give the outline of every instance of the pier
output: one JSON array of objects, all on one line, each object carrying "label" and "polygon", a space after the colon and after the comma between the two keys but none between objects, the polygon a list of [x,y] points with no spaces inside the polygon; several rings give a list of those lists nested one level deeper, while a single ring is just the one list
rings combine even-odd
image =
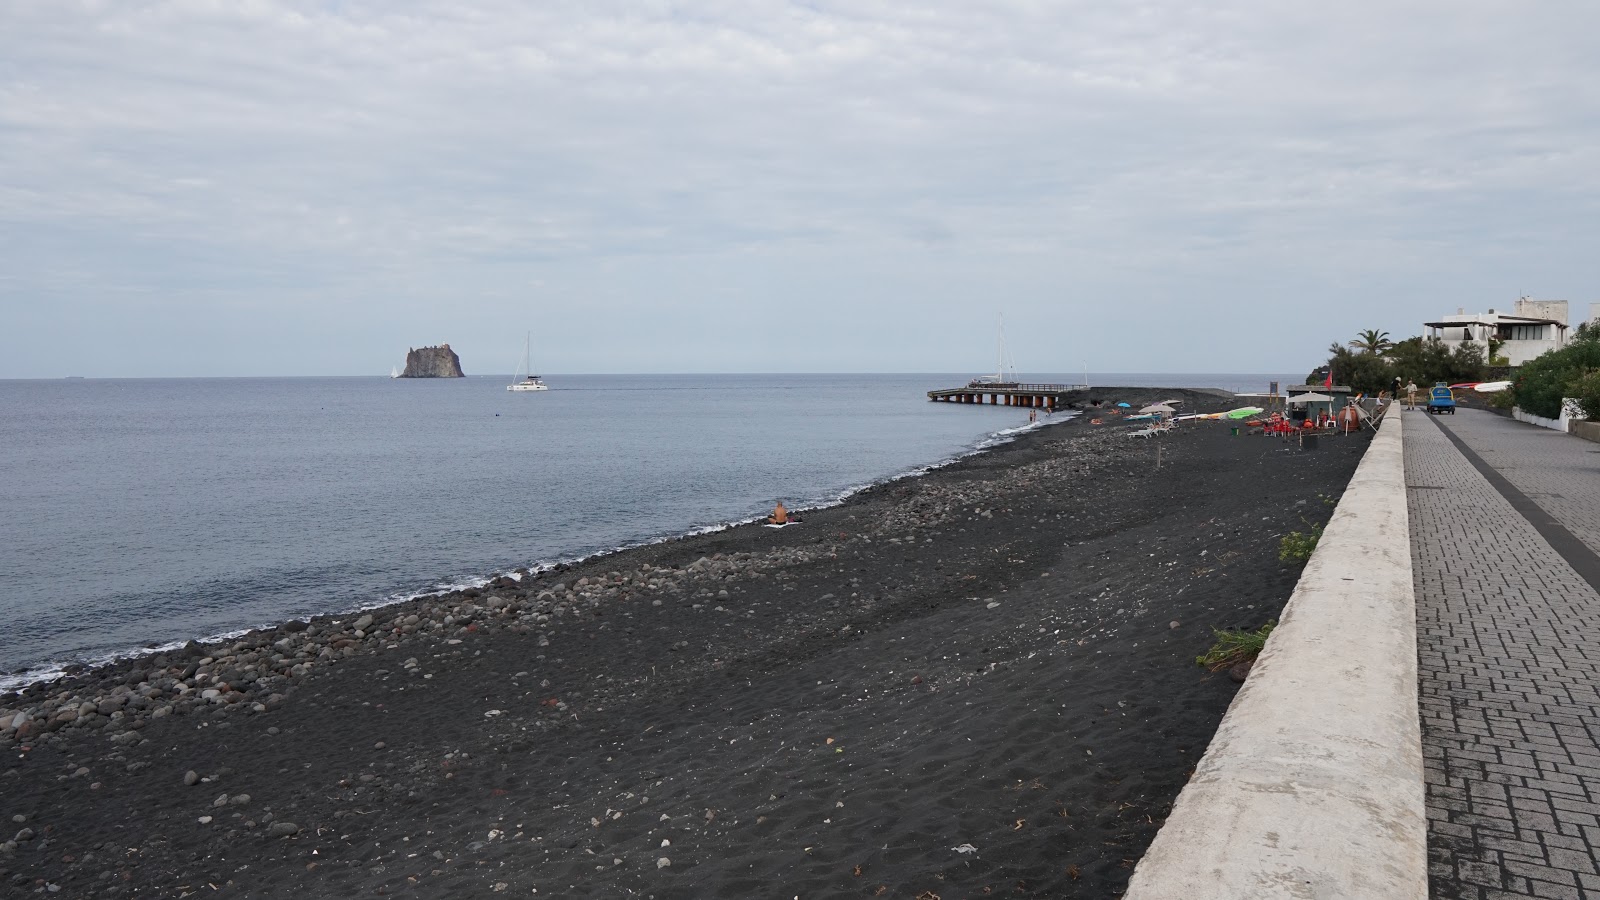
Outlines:
[{"label": "pier", "polygon": [[927,391],[930,401],[1015,406],[1052,410],[1063,408],[1069,394],[1090,390],[1088,384],[1055,384],[1010,382],[977,380],[959,388]]}]

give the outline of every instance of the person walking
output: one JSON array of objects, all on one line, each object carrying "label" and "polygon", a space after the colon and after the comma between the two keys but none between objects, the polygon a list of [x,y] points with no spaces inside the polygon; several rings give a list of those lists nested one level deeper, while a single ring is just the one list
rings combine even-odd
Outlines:
[{"label": "person walking", "polygon": [[1407,409],[1416,409],[1416,396],[1418,389],[1417,385],[1413,382],[1407,382],[1406,388],[1407,394]]}]

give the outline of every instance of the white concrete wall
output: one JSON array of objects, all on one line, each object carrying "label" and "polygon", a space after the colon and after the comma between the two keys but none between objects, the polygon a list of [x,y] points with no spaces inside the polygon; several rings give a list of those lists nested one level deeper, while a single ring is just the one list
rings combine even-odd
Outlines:
[{"label": "white concrete wall", "polygon": [[1551,319],[1566,325],[1568,321],[1568,301],[1545,301],[1523,298],[1516,301],[1513,315],[1531,318]]},{"label": "white concrete wall", "polygon": [[1519,421],[1541,427],[1563,432],[1567,431],[1566,420],[1551,419],[1534,415],[1524,411],[1519,407],[1513,407],[1512,412],[1513,417]]},{"label": "white concrete wall", "polygon": [[1531,361],[1546,352],[1559,349],[1564,345],[1558,340],[1507,340],[1502,347],[1500,353],[1507,357],[1509,366],[1521,366]]},{"label": "white concrete wall", "polygon": [[1561,414],[1558,419],[1551,419],[1539,416],[1526,412],[1519,407],[1513,407],[1512,412],[1514,418],[1523,422],[1566,433],[1571,433],[1570,423],[1574,421],[1587,420],[1586,416],[1575,398],[1563,398],[1563,404]]},{"label": "white concrete wall", "polygon": [[1424,900],[1427,896],[1426,824],[1417,694],[1415,615],[1401,437],[1404,416],[1388,415],[1343,497],[1264,652],[1230,709],[1173,811],[1135,871],[1126,897],[1136,900],[1261,900],[1265,898],[1369,898]]}]

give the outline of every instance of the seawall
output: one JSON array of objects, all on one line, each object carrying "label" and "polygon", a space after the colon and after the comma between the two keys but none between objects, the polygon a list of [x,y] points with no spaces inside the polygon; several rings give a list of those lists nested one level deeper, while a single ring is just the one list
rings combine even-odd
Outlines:
[{"label": "seawall", "polygon": [[1125,897],[1137,900],[1272,898],[1384,898],[1394,900],[1427,898],[1426,818],[1417,695],[1416,626],[1402,442],[1403,416],[1388,416],[1343,496],[1266,647],[1160,832],[1136,869]]}]

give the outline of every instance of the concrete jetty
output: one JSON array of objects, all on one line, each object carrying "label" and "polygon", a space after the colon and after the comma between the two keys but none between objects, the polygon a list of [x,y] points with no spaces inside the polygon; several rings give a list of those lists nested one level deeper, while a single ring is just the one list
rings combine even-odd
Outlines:
[{"label": "concrete jetty", "polygon": [[1087,384],[1024,383],[986,379],[975,379],[964,387],[927,391],[930,401],[976,404],[1018,406],[1051,410],[1062,408],[1068,401],[1069,395],[1090,390]]}]

